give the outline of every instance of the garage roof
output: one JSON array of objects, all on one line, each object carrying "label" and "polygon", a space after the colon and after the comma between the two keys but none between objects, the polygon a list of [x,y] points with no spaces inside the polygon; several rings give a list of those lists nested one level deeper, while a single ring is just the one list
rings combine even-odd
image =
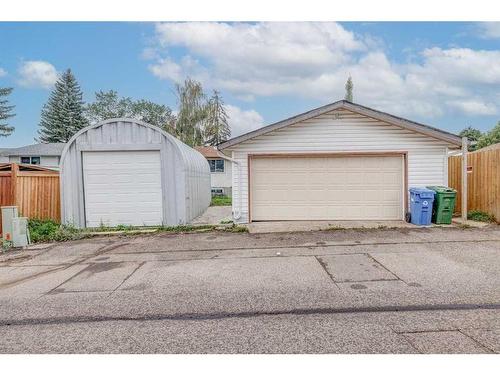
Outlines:
[{"label": "garage roof", "polygon": [[307,120],[331,111],[339,109],[344,109],[369,117],[406,129],[438,139],[457,146],[461,146],[461,137],[452,133],[436,128],[399,117],[367,107],[344,100],[342,100],[320,107],[281,121],[269,125],[256,130],[231,139],[219,145],[218,148],[222,150],[262,135],[302,121]]},{"label": "garage roof", "polygon": [[0,149],[0,155],[7,156],[60,156],[65,145],[65,143],[41,143],[37,144],[29,145],[16,148],[12,148]]},{"label": "garage roof", "polygon": [[226,156],[223,154],[216,148],[212,146],[196,146],[195,149],[199,152],[206,158],[223,158]]}]

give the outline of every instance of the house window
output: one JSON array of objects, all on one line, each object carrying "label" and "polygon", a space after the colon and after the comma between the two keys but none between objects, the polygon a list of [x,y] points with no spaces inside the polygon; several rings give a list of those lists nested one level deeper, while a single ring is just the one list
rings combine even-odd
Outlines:
[{"label": "house window", "polygon": [[21,164],[25,164],[40,165],[40,159],[42,159],[38,156],[30,156],[32,157],[26,156],[28,157],[22,157],[20,158]]},{"label": "house window", "polygon": [[210,170],[212,173],[217,172],[224,172],[224,160],[222,159],[211,159],[213,160],[208,160],[208,162],[210,166]]},{"label": "house window", "polygon": [[213,196],[223,196],[224,194],[224,192],[222,188],[213,188],[211,189],[212,195]]}]

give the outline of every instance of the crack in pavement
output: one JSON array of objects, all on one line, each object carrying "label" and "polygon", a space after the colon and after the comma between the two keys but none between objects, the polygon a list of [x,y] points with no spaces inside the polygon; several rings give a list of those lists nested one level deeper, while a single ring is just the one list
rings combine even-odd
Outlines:
[{"label": "crack in pavement", "polygon": [[[150,254],[170,252],[210,252],[217,251],[221,252],[226,251],[236,251],[259,250],[286,249],[286,248],[295,249],[310,249],[317,248],[338,247],[373,246],[395,245],[430,244],[453,243],[467,243],[500,242],[500,239],[470,239],[468,240],[449,240],[427,241],[411,241],[389,242],[372,242],[360,243],[352,242],[347,243],[325,244],[318,245],[314,244],[290,245],[262,246],[243,247],[223,248],[182,249],[151,250],[147,251],[125,252],[117,252],[111,253],[115,255],[119,254],[123,255],[128,254]],[[132,243],[128,243],[125,245],[136,245]]]},{"label": "crack in pavement", "polygon": [[[130,244],[128,243],[119,243],[111,242],[97,249],[96,252],[90,255],[84,256],[77,260],[71,263],[62,266],[37,273],[15,280],[2,284],[0,284],[0,290],[8,288],[17,285],[26,281],[29,281],[48,274],[67,269],[75,265],[84,263],[86,261],[96,256],[101,255],[107,252],[115,249],[122,246]],[[62,283],[63,285],[67,280]]]},{"label": "crack in pavement", "polygon": [[322,314],[346,314],[369,313],[404,312],[459,311],[488,310],[500,310],[500,303],[492,304],[447,304],[425,305],[409,305],[399,306],[395,305],[381,306],[354,307],[338,308],[316,308],[261,311],[233,312],[203,313],[157,314],[152,314],[140,316],[77,316],[31,319],[7,320],[0,320],[0,327],[13,326],[46,325],[50,325],[80,323],[92,323],[114,321],[135,321],[139,322],[152,321],[192,321],[217,320],[235,318],[247,318],[263,316],[270,316],[291,315],[302,316]]},{"label": "crack in pavement", "polygon": [[121,287],[128,279],[146,263],[144,260],[143,262],[139,263],[137,267],[128,275],[123,279],[120,283],[109,295],[113,294],[113,293]]},{"label": "crack in pavement", "polygon": [[496,353],[493,349],[479,341],[477,339],[470,335],[465,332],[464,331],[464,330],[459,328],[457,331],[471,340],[482,348],[489,353]]}]

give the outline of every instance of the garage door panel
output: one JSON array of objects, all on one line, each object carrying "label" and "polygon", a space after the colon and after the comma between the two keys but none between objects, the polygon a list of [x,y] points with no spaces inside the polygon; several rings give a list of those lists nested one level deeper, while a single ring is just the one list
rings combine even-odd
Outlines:
[{"label": "garage door panel", "polygon": [[403,215],[403,169],[402,156],[325,157],[261,157],[252,158],[250,169],[251,199],[251,220],[360,220],[366,219],[381,220],[400,220]]},{"label": "garage door panel", "polygon": [[86,225],[91,228],[102,224],[112,226],[121,225],[161,225],[163,220],[161,173],[161,163],[159,151],[116,151],[102,152],[83,152],[83,167]]}]

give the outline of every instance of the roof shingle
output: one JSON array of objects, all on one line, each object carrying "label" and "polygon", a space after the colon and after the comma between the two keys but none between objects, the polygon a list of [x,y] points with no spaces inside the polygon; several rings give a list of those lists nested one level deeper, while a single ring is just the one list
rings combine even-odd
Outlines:
[{"label": "roof shingle", "polygon": [[196,146],[195,149],[199,152],[206,158],[220,158],[225,156],[218,150],[214,147],[210,146]]},{"label": "roof shingle", "polygon": [[0,155],[7,156],[60,156],[66,143],[40,143],[38,144],[29,145],[16,148],[8,148],[0,150]]}]

